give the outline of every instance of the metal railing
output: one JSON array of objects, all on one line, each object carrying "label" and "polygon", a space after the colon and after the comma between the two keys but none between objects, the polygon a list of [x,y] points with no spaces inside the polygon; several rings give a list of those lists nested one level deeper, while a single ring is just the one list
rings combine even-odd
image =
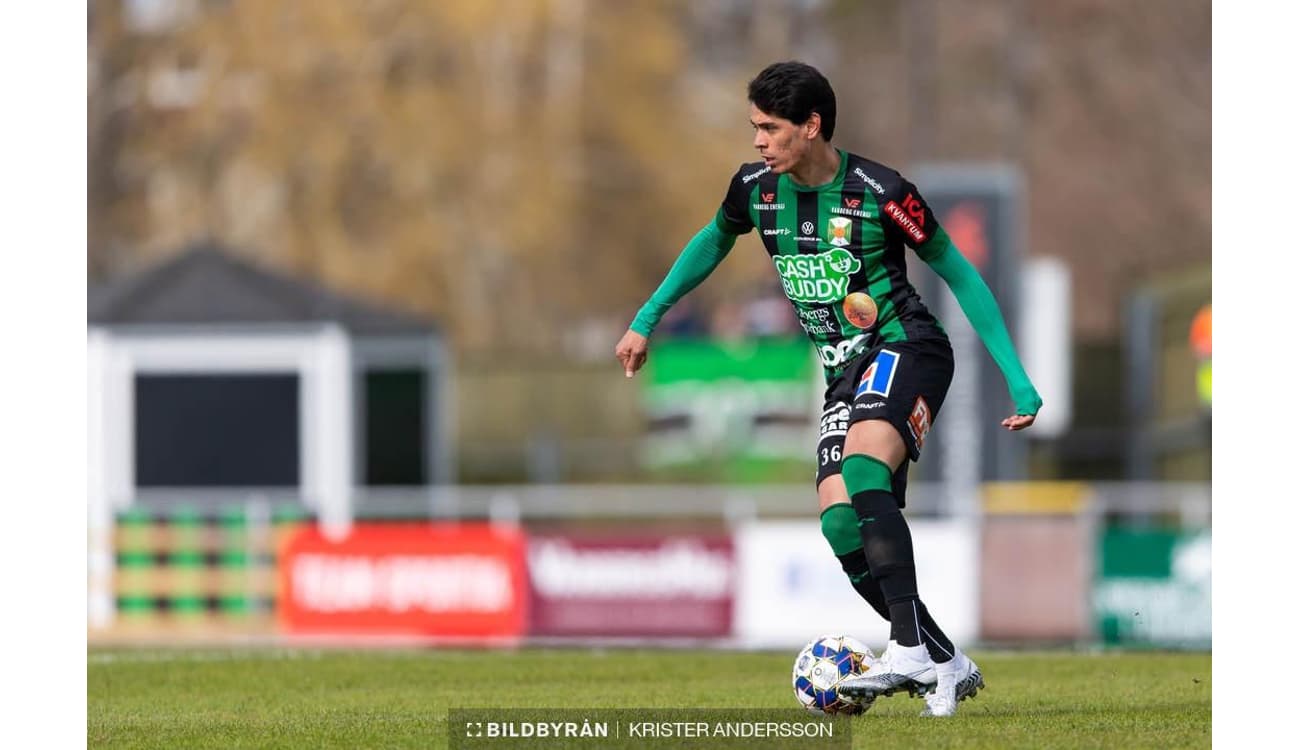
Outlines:
[{"label": "metal railing", "polygon": [[[693,518],[731,521],[758,518],[798,518],[814,516],[819,512],[813,483],[801,484],[756,485],[676,484],[460,485],[355,489],[351,511],[355,520],[414,519],[452,520],[460,518],[510,520]],[[1175,518],[1187,526],[1209,526],[1211,515],[1211,485],[1206,482],[1150,482],[1024,483],[1039,493],[1051,493],[1055,487],[1084,488],[1078,511],[1103,516],[1146,518]],[[209,489],[175,488],[140,490],[130,501],[117,506],[165,515],[181,509],[211,513],[237,507],[256,507],[313,514],[313,499],[290,488],[213,490]],[[908,485],[907,510],[908,516],[948,516],[951,505],[944,483],[920,482]]]}]

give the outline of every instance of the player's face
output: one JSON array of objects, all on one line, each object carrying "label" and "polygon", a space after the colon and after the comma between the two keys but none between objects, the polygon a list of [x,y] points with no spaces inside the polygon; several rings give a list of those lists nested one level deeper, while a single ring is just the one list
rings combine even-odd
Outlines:
[{"label": "player's face", "polygon": [[751,103],[750,108],[750,122],[756,132],[753,143],[767,165],[777,174],[785,173],[793,170],[810,150],[813,141],[808,137],[809,123],[797,125],[786,119],[764,113]]}]

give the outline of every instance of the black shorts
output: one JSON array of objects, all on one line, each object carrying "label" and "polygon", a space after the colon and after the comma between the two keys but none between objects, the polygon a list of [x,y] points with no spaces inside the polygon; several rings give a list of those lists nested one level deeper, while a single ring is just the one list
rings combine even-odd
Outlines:
[{"label": "black shorts", "polygon": [[[911,461],[916,461],[950,386],[954,370],[954,359],[950,344],[945,339],[924,339],[914,341],[883,343],[863,353],[849,363],[844,371],[827,385],[817,448],[817,484],[828,476],[841,473],[845,437],[851,425],[867,419],[885,419],[897,429],[904,441]],[[904,461],[893,476],[894,492],[901,508],[904,504],[908,461]]]}]

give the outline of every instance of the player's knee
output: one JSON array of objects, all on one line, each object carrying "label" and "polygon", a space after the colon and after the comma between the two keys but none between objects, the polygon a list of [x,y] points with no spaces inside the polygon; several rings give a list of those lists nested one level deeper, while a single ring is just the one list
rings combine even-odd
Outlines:
[{"label": "player's knee", "polygon": [[836,503],[826,508],[821,515],[821,528],[823,535],[830,545],[835,555],[841,556],[862,548],[862,541],[857,522],[858,518],[853,508],[845,503]]}]

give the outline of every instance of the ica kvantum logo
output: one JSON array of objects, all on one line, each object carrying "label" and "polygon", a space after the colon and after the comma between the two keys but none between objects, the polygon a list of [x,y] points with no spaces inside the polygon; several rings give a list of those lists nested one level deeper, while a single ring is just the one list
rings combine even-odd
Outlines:
[{"label": "ica kvantum logo", "polygon": [[[847,293],[851,275],[861,269],[862,263],[852,252],[839,248],[818,254],[778,255],[774,257],[776,269],[781,278],[784,291],[791,301],[830,304],[843,299]],[[848,244],[848,228],[845,226],[843,243]],[[838,238],[832,233],[832,244]]]}]

